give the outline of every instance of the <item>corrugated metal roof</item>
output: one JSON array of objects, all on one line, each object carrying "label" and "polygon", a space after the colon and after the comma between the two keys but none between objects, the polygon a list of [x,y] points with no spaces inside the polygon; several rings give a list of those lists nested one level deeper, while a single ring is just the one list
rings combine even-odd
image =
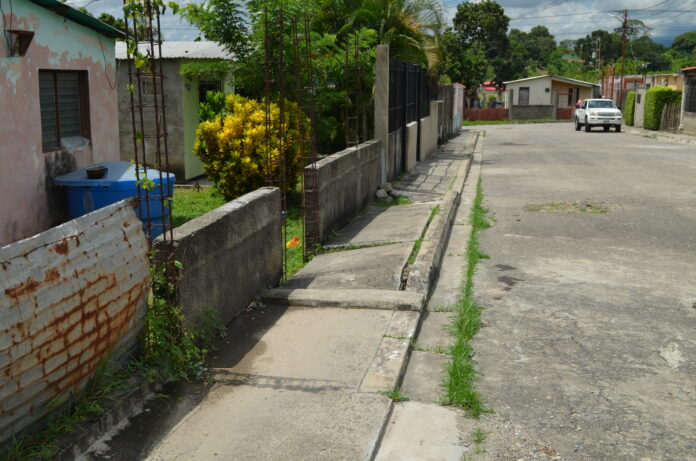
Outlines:
[{"label": "corrugated metal roof", "polygon": [[[232,59],[233,55],[224,50],[222,46],[215,42],[202,41],[198,42],[188,41],[162,41],[162,58],[169,59],[185,58],[202,59]],[[118,42],[116,45],[116,59],[127,59],[126,46],[124,42]]]},{"label": "corrugated metal roof", "polygon": [[542,76],[537,76],[504,82],[505,85],[512,83],[514,83],[536,79],[543,78],[550,78],[553,80],[580,85],[581,86],[598,86],[600,85],[589,82],[579,80],[570,78],[553,75],[540,75]]}]

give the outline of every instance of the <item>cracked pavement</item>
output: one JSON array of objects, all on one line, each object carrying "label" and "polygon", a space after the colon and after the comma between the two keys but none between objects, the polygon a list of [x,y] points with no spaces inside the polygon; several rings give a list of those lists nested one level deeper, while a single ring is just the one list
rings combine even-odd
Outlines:
[{"label": "cracked pavement", "polygon": [[[491,257],[478,264],[474,290],[477,302],[485,307],[482,328],[474,340],[480,392],[495,414],[482,417],[481,427],[489,433],[484,452],[473,459],[652,460],[696,460],[696,296],[696,153],[693,148],[624,134],[575,132],[569,123],[485,127],[482,179],[484,203],[494,221],[492,227],[480,234],[482,251]],[[606,213],[552,213],[530,210],[529,205],[576,202],[613,204]]]}]

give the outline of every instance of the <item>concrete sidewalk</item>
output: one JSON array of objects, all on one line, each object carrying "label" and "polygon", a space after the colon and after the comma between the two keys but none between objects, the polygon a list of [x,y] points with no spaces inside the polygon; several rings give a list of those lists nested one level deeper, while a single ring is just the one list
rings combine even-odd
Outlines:
[{"label": "concrete sidewalk", "polygon": [[689,144],[693,145],[696,144],[696,136],[686,134],[667,132],[669,131],[654,131],[631,126],[625,126],[625,132],[629,134],[652,138],[663,141],[666,141],[681,144]]},{"label": "concrete sidewalk", "polygon": [[[386,395],[402,381],[429,294],[438,305],[453,305],[458,296],[468,229],[466,224],[472,196],[460,203],[479,133],[463,132],[393,185],[412,203],[388,207],[372,205],[326,244],[330,250],[317,256],[282,287],[265,294],[262,307],[253,308],[231,323],[227,340],[211,359],[211,378],[207,386],[183,386],[173,401],[155,402],[120,433],[101,443],[87,459],[213,460],[261,460],[459,459],[466,450],[460,436],[462,420],[457,412],[434,405],[422,409],[416,401],[407,406],[392,403]],[[413,438],[413,413],[432,415],[430,429]],[[448,314],[427,313],[431,321],[424,324],[423,331],[437,330],[433,323],[444,324]],[[440,374],[425,366],[430,377],[429,388],[437,390]],[[411,389],[419,388],[418,366],[407,380]],[[399,437],[421,441],[404,452]],[[443,284],[433,291],[442,260]],[[447,249],[448,238],[455,222],[452,238],[457,250]],[[440,328],[437,337],[445,338],[445,330]]]}]

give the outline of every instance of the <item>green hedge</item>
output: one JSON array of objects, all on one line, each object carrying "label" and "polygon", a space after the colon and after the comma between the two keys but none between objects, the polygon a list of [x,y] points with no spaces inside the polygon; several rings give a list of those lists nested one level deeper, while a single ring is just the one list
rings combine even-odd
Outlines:
[{"label": "green hedge", "polygon": [[634,117],[635,109],[636,91],[629,91],[626,96],[624,107],[624,116],[625,124],[630,126],[634,126]]},{"label": "green hedge", "polygon": [[676,103],[681,101],[681,92],[665,87],[656,87],[648,90],[645,98],[644,117],[644,128],[651,130],[658,130],[660,129],[663,107],[669,103]]}]

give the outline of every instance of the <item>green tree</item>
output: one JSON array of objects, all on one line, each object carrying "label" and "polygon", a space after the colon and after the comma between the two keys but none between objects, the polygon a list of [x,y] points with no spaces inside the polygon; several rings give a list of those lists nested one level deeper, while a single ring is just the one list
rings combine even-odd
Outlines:
[{"label": "green tree", "polygon": [[648,35],[644,35],[629,42],[627,56],[633,60],[638,61],[640,66],[646,71],[670,71],[671,67],[671,61],[664,55],[666,48],[662,45],[655,43]]},{"label": "green tree", "polygon": [[595,64],[595,54],[598,50],[604,62],[609,62],[618,59],[621,55],[621,34],[611,33],[604,30],[595,30],[583,38],[576,40],[575,45],[575,51],[578,56],[584,60],[586,64]]},{"label": "green tree", "polygon": [[540,67],[545,67],[548,63],[549,58],[556,48],[556,43],[554,37],[545,26],[538,25],[533,27],[527,35],[527,47],[530,58]]},{"label": "green tree", "polygon": [[205,38],[220,44],[229,52],[233,54],[239,59],[244,58],[250,51],[248,21],[240,4],[231,0],[207,0],[201,4],[191,3],[181,10],[183,16],[193,25],[199,28]]},{"label": "green tree", "polygon": [[687,32],[680,35],[675,38],[672,43],[671,48],[676,51],[680,53],[688,54],[692,54],[696,53],[696,31],[690,31],[692,32]]},{"label": "green tree", "polygon": [[452,78],[465,84],[469,88],[474,88],[484,81],[481,68],[484,61],[488,61],[489,67],[488,72],[493,80],[499,83],[513,75],[514,69],[511,60],[509,39],[506,33],[510,19],[504,14],[504,10],[497,2],[490,0],[485,0],[478,3],[465,3],[457,5],[457,12],[453,20],[452,37],[446,41],[445,47],[449,62],[447,68]]},{"label": "green tree", "polygon": [[[127,32],[124,19],[115,17],[109,13],[103,12],[97,19],[119,30],[125,34]],[[139,37],[144,37],[146,32],[145,27],[141,24],[137,28]],[[83,12],[87,13],[87,11],[82,8]],[[122,40],[124,39],[117,38],[117,40]]]},{"label": "green tree", "polygon": [[362,28],[368,28],[376,31],[378,43],[389,45],[391,56],[401,60],[418,64],[431,68],[438,64],[442,58],[439,45],[444,23],[440,0],[363,0],[361,7],[351,13],[346,23],[339,31],[339,35]]}]

